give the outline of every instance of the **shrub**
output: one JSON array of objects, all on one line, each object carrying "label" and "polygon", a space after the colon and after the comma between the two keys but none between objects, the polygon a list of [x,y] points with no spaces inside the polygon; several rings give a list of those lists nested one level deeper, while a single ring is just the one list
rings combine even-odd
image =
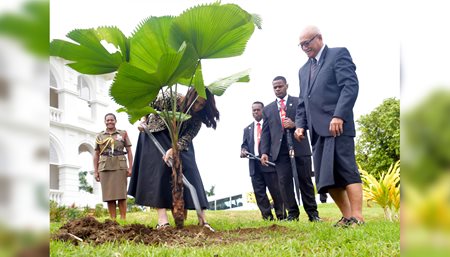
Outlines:
[{"label": "shrub", "polygon": [[360,170],[362,176],[363,186],[363,190],[364,196],[369,206],[371,202],[374,202],[384,209],[385,218],[391,221],[399,218],[398,214],[400,206],[400,161],[398,161],[394,164],[392,164],[387,172],[382,174],[379,180],[378,180],[372,175],[365,171],[361,169]]},{"label": "shrub", "polygon": [[49,205],[49,211],[50,221],[55,222],[57,222],[61,221],[61,212],[59,207],[58,206],[57,202],[50,200]]},{"label": "shrub", "polygon": [[53,222],[63,222],[79,218],[86,216],[85,211],[87,210],[82,210],[76,207],[74,204],[69,207],[64,206],[60,206],[54,201],[50,200],[49,206],[50,212],[50,221]]},{"label": "shrub", "polygon": [[71,220],[72,220],[83,217],[83,212],[75,206],[70,206],[72,207],[67,208],[65,214],[65,219],[70,221]]},{"label": "shrub", "polygon": [[98,218],[99,218],[103,216],[108,215],[108,213],[107,209],[103,208],[103,204],[100,203],[95,205],[94,216]]}]

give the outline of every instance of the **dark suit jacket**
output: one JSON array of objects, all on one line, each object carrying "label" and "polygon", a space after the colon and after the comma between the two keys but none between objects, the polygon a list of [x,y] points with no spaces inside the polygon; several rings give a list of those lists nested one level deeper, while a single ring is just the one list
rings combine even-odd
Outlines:
[{"label": "dark suit jacket", "polygon": [[[264,121],[262,130],[261,143],[260,149],[262,154],[267,154],[272,157],[275,162],[278,157],[284,133],[282,128],[281,123],[278,106],[276,100],[263,108],[263,117]],[[302,156],[311,156],[311,153],[308,136],[306,139],[299,142],[293,138],[295,156],[299,157]],[[287,109],[286,112],[286,117],[288,117],[295,122],[296,109],[298,104],[298,98],[289,95],[286,104]],[[292,137],[296,128],[291,129]]]},{"label": "dark suit jacket", "polygon": [[[255,127],[253,122],[247,126],[244,130],[243,137],[243,142],[241,146],[241,150],[243,148],[247,150],[249,152],[253,154],[255,154],[254,149],[254,143],[255,145],[254,139]],[[260,161],[256,160],[249,159],[249,166],[250,176],[253,176],[255,173],[255,167],[256,163],[254,162],[258,162]],[[274,167],[270,166],[265,167],[267,166],[258,165],[260,167],[262,172],[274,172],[276,171]],[[271,160],[271,158],[268,159]]]},{"label": "dark suit jacket", "polygon": [[355,136],[355,129],[353,113],[353,109],[358,93],[359,86],[357,76],[355,71],[356,67],[352,60],[349,51],[345,48],[329,48],[325,46],[318,64],[319,66],[315,78],[310,78],[311,61],[310,60],[301,67],[299,71],[300,89],[300,97],[297,109],[296,121],[296,127],[301,128],[308,128],[321,136],[331,136],[329,129],[330,120],[334,117],[338,117],[344,119],[344,130],[343,135],[351,136]]}]

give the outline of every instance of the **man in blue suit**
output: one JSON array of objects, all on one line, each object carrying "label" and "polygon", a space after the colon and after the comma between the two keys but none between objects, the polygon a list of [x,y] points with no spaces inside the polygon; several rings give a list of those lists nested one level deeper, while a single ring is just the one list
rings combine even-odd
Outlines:
[{"label": "man in blue suit", "polygon": [[354,64],[347,48],[328,48],[323,42],[322,36],[318,28],[314,26],[309,26],[301,33],[299,45],[310,59],[299,69],[300,94],[295,121],[296,125],[295,138],[300,141],[306,139],[306,128],[310,131],[317,187],[319,193],[329,193],[341,211],[342,217],[334,226],[354,226],[364,224],[364,219],[362,215],[362,187],[360,175],[355,160],[354,147],[355,127],[353,113],[353,109],[358,93],[359,86]]},{"label": "man in blue suit", "polygon": [[299,219],[299,209],[295,197],[293,179],[294,174],[289,155],[288,136],[291,136],[293,143],[295,158],[295,163],[298,177],[302,203],[305,210],[308,216],[309,221],[314,222],[321,222],[317,208],[317,204],[315,200],[315,195],[314,188],[311,177],[312,173],[311,166],[311,151],[308,139],[298,142],[292,138],[295,127],[294,123],[298,101],[298,97],[291,96],[287,94],[288,85],[286,79],[282,76],[276,76],[272,82],[272,86],[276,99],[263,109],[263,116],[264,122],[262,130],[261,151],[261,163],[266,166],[270,156],[274,160],[279,181],[281,194],[288,213],[287,221],[295,221]]},{"label": "man in blue suit", "polygon": [[[271,205],[266,192],[267,188],[268,188],[272,198],[276,216],[278,220],[282,220],[286,218],[286,214],[280,193],[278,179],[275,168],[271,166],[263,166],[258,160],[250,159],[249,162],[249,168],[251,179],[256,201],[259,209],[264,220],[274,220],[271,209]],[[260,157],[260,147],[262,128],[264,121],[262,118],[262,111],[265,105],[261,102],[257,101],[252,104],[252,115],[255,120],[244,129],[243,138],[243,142],[241,146],[241,153],[240,157],[243,158],[247,156],[246,151],[256,156]]]}]

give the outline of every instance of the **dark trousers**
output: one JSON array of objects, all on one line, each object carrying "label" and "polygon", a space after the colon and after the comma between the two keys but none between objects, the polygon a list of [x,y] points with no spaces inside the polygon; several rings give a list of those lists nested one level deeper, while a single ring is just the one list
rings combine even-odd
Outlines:
[{"label": "dark trousers", "polygon": [[321,193],[320,196],[320,200],[322,203],[326,203],[327,199],[327,194],[325,193]]},{"label": "dark trousers", "polygon": [[[294,217],[299,217],[299,209],[296,201],[294,189],[293,176],[290,158],[289,156],[288,149],[285,139],[283,139],[278,157],[275,163],[280,187],[281,195],[288,211],[288,215]],[[299,180],[299,184],[301,195],[301,199],[304,209],[309,217],[313,217],[318,216],[317,205],[315,198],[314,188],[311,177],[312,171],[311,156],[301,156],[299,157],[295,157],[297,171]]]},{"label": "dark trousers", "polygon": [[271,205],[266,192],[267,187],[273,199],[273,205],[277,219],[281,220],[286,218],[286,213],[283,204],[282,198],[280,192],[277,173],[275,172],[261,172],[261,165],[259,161],[255,161],[255,172],[253,176],[251,176],[251,180],[257,204],[261,212],[263,219],[274,219],[271,210]]}]

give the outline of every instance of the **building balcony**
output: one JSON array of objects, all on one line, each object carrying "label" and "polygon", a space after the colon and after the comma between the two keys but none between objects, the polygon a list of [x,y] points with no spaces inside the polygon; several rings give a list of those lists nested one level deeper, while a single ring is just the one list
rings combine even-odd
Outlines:
[{"label": "building balcony", "polygon": [[59,205],[63,204],[62,203],[63,192],[59,190],[50,189],[49,192],[49,199],[55,202]]},{"label": "building balcony", "polygon": [[50,111],[50,121],[57,122],[62,122],[62,117],[63,111],[59,109],[53,107],[49,107]]}]

